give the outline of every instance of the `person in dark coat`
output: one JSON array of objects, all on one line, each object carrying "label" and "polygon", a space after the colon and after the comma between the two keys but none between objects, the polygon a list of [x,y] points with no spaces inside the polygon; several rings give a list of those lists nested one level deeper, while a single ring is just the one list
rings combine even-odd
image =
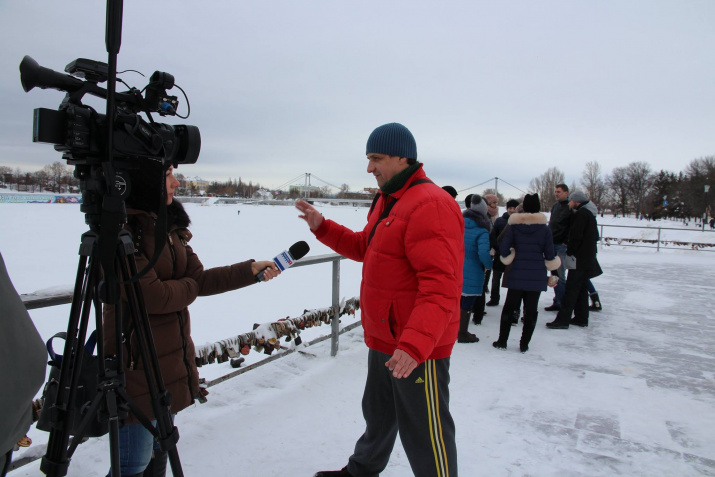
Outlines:
[{"label": "person in dark coat", "polygon": [[554,299],[552,304],[544,309],[547,311],[557,311],[561,308],[561,304],[565,291],[566,281],[567,277],[564,265],[566,252],[566,247],[572,214],[568,204],[569,190],[567,184],[557,184],[555,188],[554,194],[556,201],[552,207],[549,220],[549,224],[552,234],[556,253],[559,257],[561,261],[561,266],[551,274],[560,277],[554,290]]},{"label": "person in dark coat", "polygon": [[538,194],[526,194],[523,203],[524,213],[515,213],[509,217],[508,225],[500,244],[500,258],[503,263],[510,266],[506,279],[507,295],[501,317],[499,339],[493,343],[494,348],[505,349],[511,328],[513,313],[524,303],[524,322],[520,346],[522,353],[527,351],[535,328],[538,315],[538,303],[541,293],[547,289],[549,279],[547,270],[555,270],[560,264],[560,260],[555,254],[551,231],[547,225],[546,216],[540,212],[540,203]]},{"label": "person in dark coat", "polygon": [[[492,248],[495,252],[495,257],[499,252],[499,246],[498,237],[508,225],[509,217],[514,213],[520,202],[514,199],[510,199],[506,204],[507,211],[495,220],[490,236],[490,240]],[[486,304],[487,307],[498,306],[500,302],[500,292],[502,275],[505,269],[504,264],[498,259],[493,260],[491,283],[491,290],[490,299]]]},{"label": "person in dark coat", "polygon": [[553,322],[547,323],[547,327],[551,329],[568,329],[570,324],[584,327],[588,326],[589,312],[589,303],[588,280],[602,274],[602,270],[597,259],[597,242],[599,238],[595,214],[589,209],[593,206],[582,191],[573,191],[569,197],[569,206],[574,212],[570,227],[566,253],[566,265],[568,269],[568,275],[565,293],[561,308]]},{"label": "person in dark coat", "polygon": [[[265,281],[275,277],[281,272],[272,260],[262,261],[249,260],[228,266],[205,269],[189,244],[193,234],[187,229],[190,220],[182,205],[172,197],[179,183],[173,174],[173,166],[162,166],[155,161],[145,160],[137,170],[130,170],[131,192],[127,200],[127,223],[125,228],[132,232],[135,245],[135,259],[138,270],[143,270],[154,254],[157,217],[162,199],[167,200],[167,236],[160,238],[163,247],[156,263],[139,281],[142,292],[161,373],[166,389],[172,394],[171,413],[174,414],[194,403],[199,393],[198,373],[195,361],[195,348],[191,336],[191,323],[188,307],[197,297],[221,293],[256,283],[255,276],[263,270]],[[119,432],[121,477],[133,476],[163,477],[166,471],[167,453],[155,447],[153,435],[130,413],[121,426]],[[126,378],[126,392],[142,413],[151,420],[154,416],[142,362],[130,319],[127,315],[128,306],[125,301],[122,305],[124,371]],[[104,344],[107,355],[116,354],[115,305],[104,305]],[[165,182],[166,196],[161,192]]]}]

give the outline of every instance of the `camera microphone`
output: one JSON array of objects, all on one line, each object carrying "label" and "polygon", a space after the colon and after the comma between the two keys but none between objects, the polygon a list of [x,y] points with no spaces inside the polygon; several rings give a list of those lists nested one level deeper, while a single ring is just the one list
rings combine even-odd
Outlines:
[{"label": "camera microphone", "polygon": [[[280,270],[283,271],[292,266],[294,262],[304,257],[309,251],[309,245],[304,241],[299,241],[292,245],[288,250],[283,252],[276,256],[273,260]],[[265,269],[255,276],[257,282],[264,281],[264,275]]]}]

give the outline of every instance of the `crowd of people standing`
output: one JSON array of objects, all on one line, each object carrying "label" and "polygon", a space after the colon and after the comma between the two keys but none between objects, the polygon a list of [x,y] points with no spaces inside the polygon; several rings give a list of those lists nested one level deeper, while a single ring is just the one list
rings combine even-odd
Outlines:
[{"label": "crowd of people standing", "polygon": [[[554,301],[544,310],[557,313],[556,318],[545,325],[549,329],[567,329],[571,326],[588,327],[590,311],[602,311],[601,301],[591,279],[603,274],[597,259],[597,242],[599,238],[597,227],[598,209],[581,190],[570,191],[566,184],[558,184],[553,192],[556,201],[551,209],[549,220],[541,211],[541,202],[538,194],[526,194],[522,200],[510,199],[506,204],[506,211],[499,217],[496,196],[471,194],[466,197],[464,210],[465,234],[464,282],[461,300],[459,343],[476,343],[480,339],[468,330],[470,313],[472,323],[478,325],[482,323],[485,307],[495,307],[500,304],[502,287],[507,289],[506,298],[501,311],[499,339],[492,344],[495,348],[506,349],[511,327],[518,325],[523,304],[523,327],[519,350],[527,352],[536,326],[540,294],[554,287]],[[456,199],[456,191],[450,186],[444,186],[446,190]],[[490,299],[485,304],[485,297],[491,288]]]}]

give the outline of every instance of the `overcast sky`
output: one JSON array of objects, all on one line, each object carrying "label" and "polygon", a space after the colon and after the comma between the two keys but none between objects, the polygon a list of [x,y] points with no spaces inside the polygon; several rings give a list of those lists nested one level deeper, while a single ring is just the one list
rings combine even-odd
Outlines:
[{"label": "overcast sky", "polygon": [[[308,172],[333,185],[348,183],[354,190],[376,184],[366,172],[365,141],[375,126],[396,121],[410,128],[417,140],[419,158],[433,181],[464,189],[497,177],[526,190],[529,180],[555,165],[565,172],[567,182],[578,181],[586,161],[599,161],[604,173],[633,161],[646,161],[656,170],[681,171],[694,159],[715,154],[715,0],[483,1],[326,1],[215,0],[208,2],[173,0],[125,1],[118,70],[134,69],[146,74],[126,73],[120,75],[128,84],[142,88],[155,70],[170,72],[189,97],[192,115],[187,119],[163,118],[162,123],[198,125],[203,141],[197,165],[180,167],[178,172],[214,181],[240,177],[274,188]],[[33,108],[58,108],[64,94],[54,90],[22,92],[18,64],[28,54],[42,65],[60,71],[78,56],[107,62],[105,39],[105,2],[97,0],[0,0],[0,164],[33,171],[62,157],[49,145],[31,143]],[[172,89],[181,102],[179,113],[186,115],[186,102],[178,89]],[[85,102],[104,112],[104,102],[92,99]],[[513,193],[501,182],[500,190],[510,197]]]}]

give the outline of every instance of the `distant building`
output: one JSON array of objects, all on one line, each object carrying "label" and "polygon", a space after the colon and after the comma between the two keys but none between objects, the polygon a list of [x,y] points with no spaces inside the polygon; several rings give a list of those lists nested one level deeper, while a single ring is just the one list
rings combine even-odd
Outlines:
[{"label": "distant building", "polygon": [[204,180],[197,176],[193,177],[185,177],[182,181],[182,187],[186,189],[192,189],[200,191],[205,191],[209,186],[209,181]]},{"label": "distant building", "polygon": [[319,187],[310,185],[291,185],[289,191],[291,195],[295,193],[300,196],[307,197],[319,196],[321,192]]},{"label": "distant building", "polygon": [[273,199],[274,195],[272,192],[266,189],[259,189],[253,194],[253,198],[261,199],[265,200],[269,199]]},{"label": "distant building", "polygon": [[369,188],[362,191],[349,192],[343,192],[339,194],[339,198],[348,199],[358,199],[362,200],[366,199],[368,200],[373,198],[376,193],[377,193],[378,189]]}]

